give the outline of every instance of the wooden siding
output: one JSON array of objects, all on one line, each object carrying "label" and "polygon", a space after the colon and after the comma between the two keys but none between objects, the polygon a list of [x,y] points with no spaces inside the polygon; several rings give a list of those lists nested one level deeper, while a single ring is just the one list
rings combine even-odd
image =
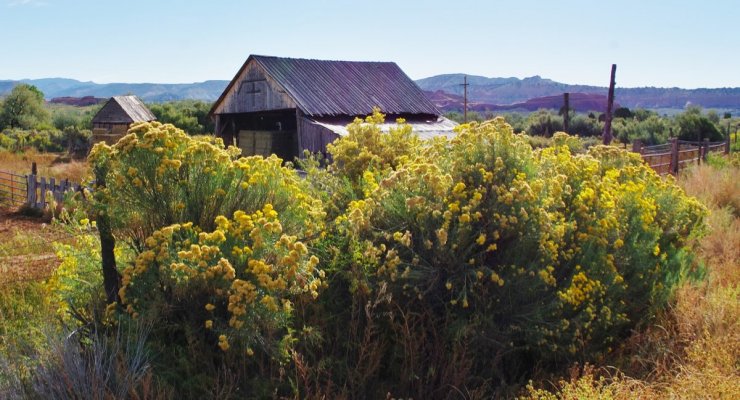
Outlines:
[{"label": "wooden siding", "polygon": [[224,95],[223,99],[213,111],[213,114],[242,113],[287,109],[292,109],[296,107],[295,103],[279,84],[278,84],[270,77],[266,75],[262,67],[255,63],[250,61],[236,79],[236,83],[230,87]]},{"label": "wooden siding", "polygon": [[303,157],[303,151],[307,150],[312,153],[321,153],[326,155],[326,145],[341,137],[339,135],[324,127],[316,124],[305,117],[299,117],[298,124],[298,141],[300,144],[299,155]]}]

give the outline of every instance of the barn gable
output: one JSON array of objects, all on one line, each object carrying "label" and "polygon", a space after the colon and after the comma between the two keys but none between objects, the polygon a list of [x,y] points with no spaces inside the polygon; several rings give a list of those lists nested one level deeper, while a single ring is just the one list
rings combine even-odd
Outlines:
[{"label": "barn gable", "polygon": [[255,112],[280,109],[293,109],[297,106],[292,98],[286,91],[259,63],[251,62],[251,56],[237,74],[214,105],[210,114],[239,113]]}]

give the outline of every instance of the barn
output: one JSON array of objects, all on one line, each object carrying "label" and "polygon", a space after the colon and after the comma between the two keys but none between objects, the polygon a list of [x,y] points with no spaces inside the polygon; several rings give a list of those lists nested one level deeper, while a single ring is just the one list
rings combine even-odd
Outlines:
[{"label": "barn", "polygon": [[[421,89],[393,62],[365,62],[300,59],[250,55],[209,112],[215,123],[215,134],[229,144],[234,144],[241,148],[244,155],[264,155],[275,154],[288,161],[302,155],[304,151],[325,153],[327,144],[347,133],[346,126],[356,117],[371,114],[374,107],[379,107],[390,123],[403,117],[421,137],[450,134],[456,123],[443,117],[440,112],[426,97]],[[387,124],[381,127],[386,130],[393,124]]]},{"label": "barn", "polygon": [[156,120],[156,118],[137,96],[130,95],[124,96],[115,96],[109,99],[92,119],[93,131],[93,143],[104,141],[109,144],[115,143],[119,139],[127,132],[131,124],[138,122],[147,122]]}]

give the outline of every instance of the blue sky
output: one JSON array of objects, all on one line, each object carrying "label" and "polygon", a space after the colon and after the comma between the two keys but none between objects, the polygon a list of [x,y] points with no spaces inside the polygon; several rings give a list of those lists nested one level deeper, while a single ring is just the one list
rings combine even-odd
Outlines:
[{"label": "blue sky", "polygon": [[214,79],[231,79],[250,53],[302,58],[395,61],[413,79],[444,73],[463,73],[493,77],[523,77],[538,75],[562,82],[607,86],[611,63],[618,64],[617,85],[623,87],[653,86],[666,87],[740,87],[740,0],[550,1],[515,0],[511,1],[402,1],[304,0],[300,1],[78,0],[0,0],[0,79],[63,77],[100,82],[193,82]]}]

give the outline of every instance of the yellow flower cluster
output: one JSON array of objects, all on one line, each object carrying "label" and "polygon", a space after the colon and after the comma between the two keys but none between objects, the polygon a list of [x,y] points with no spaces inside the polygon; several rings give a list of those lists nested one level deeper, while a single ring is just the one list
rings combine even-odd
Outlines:
[{"label": "yellow flower cluster", "polygon": [[[123,273],[123,286],[120,292],[121,298],[129,313],[133,314],[149,304],[146,300],[158,283],[171,287],[175,296],[192,296],[192,290],[205,290],[211,301],[202,306],[209,315],[203,326],[212,330],[225,325],[237,331],[246,330],[252,335],[264,313],[273,314],[268,320],[281,315],[289,315],[292,310],[292,299],[300,297],[316,298],[322,285],[323,271],[318,270],[319,259],[311,254],[307,246],[295,236],[283,234],[278,213],[271,204],[266,204],[262,209],[250,214],[236,210],[232,219],[221,216],[215,218],[215,229],[211,232],[201,232],[191,224],[176,224],[156,231],[145,242],[147,249],[138,256],[134,265],[126,268]],[[228,314],[228,320],[217,324],[222,306]],[[224,339],[218,342],[224,352],[230,348],[229,342]]]}]

